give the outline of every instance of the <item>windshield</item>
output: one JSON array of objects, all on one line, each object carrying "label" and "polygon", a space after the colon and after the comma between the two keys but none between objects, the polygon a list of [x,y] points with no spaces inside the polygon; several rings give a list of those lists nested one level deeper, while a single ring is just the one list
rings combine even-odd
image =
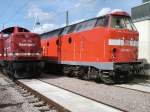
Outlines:
[{"label": "windshield", "polygon": [[131,18],[130,17],[122,16],[112,16],[111,21],[111,27],[113,28],[122,29],[126,29],[134,31],[136,31],[136,29],[133,23],[132,22]]}]

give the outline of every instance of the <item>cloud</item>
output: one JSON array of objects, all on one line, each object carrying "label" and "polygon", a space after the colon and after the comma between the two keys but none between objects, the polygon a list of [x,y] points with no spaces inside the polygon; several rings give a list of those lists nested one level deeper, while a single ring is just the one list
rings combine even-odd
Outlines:
[{"label": "cloud", "polygon": [[93,2],[94,4],[96,0],[77,0],[77,2],[74,6],[74,8],[78,8],[84,6],[91,5]]},{"label": "cloud", "polygon": [[78,23],[84,21],[86,19],[80,19],[75,21],[74,21],[70,23],[70,25]]},{"label": "cloud", "polygon": [[114,9],[108,8],[104,8],[102,9],[97,13],[97,17],[101,16],[112,13],[117,12],[124,11],[121,9]]},{"label": "cloud", "polygon": [[47,23],[40,26],[36,27],[32,30],[34,33],[42,34],[42,33],[50,31],[54,29],[58,28],[58,26],[54,24],[49,24]]},{"label": "cloud", "polygon": [[97,17],[105,15],[111,13],[111,8],[104,8],[98,12]]},{"label": "cloud", "polygon": [[115,9],[111,11],[111,13],[116,12],[124,11],[121,9]]},{"label": "cloud", "polygon": [[[48,23],[38,26],[36,26],[32,31],[32,32],[40,34],[50,31],[51,31],[58,28],[64,27],[67,25],[65,24],[57,25],[55,24]],[[78,23],[85,20],[86,19],[79,19],[81,20],[74,21],[69,24],[71,25],[77,23]]]},{"label": "cloud", "polygon": [[26,18],[30,19],[34,19],[38,17],[39,21],[44,23],[45,22],[46,22],[50,21],[54,19],[54,15],[56,15],[52,12],[49,13],[44,11],[37,6],[35,5],[31,5],[28,10],[28,13]]}]

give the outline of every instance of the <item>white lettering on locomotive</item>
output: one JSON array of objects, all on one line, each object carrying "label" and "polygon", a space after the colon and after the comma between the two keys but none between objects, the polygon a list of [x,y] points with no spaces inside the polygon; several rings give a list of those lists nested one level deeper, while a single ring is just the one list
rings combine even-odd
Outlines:
[{"label": "white lettering on locomotive", "polygon": [[19,43],[19,46],[26,47],[24,46],[31,47],[35,46],[35,44],[33,43]]}]

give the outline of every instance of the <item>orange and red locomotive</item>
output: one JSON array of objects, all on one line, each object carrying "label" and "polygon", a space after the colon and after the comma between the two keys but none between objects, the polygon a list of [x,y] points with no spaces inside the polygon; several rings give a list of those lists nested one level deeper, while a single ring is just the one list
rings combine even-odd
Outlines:
[{"label": "orange and red locomotive", "polygon": [[45,61],[45,65],[48,69],[56,64],[57,65],[61,65],[63,68],[63,72],[68,75],[73,76],[77,76],[81,78],[88,79],[92,77],[95,77],[99,79],[108,84],[116,82],[126,78],[136,73],[142,69],[142,63],[138,59],[138,33],[132,21],[130,16],[125,12],[112,12],[114,13],[107,14],[103,16],[95,18],[78,23],[61,28],[45,33],[41,34],[41,43],[43,51],[43,58]]},{"label": "orange and red locomotive", "polygon": [[31,77],[34,75],[39,75],[40,73],[40,71],[38,71],[40,67],[41,55],[41,48],[40,37],[36,34],[31,32],[24,28],[18,27],[10,27],[1,31],[0,44],[0,62],[1,66],[5,68],[5,72],[7,69],[7,73],[12,76],[16,78],[20,78]]}]

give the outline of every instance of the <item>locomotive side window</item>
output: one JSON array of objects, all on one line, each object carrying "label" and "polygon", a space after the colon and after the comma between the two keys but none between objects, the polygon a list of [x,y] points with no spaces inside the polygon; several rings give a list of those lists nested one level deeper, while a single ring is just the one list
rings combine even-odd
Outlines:
[{"label": "locomotive side window", "polygon": [[30,31],[24,28],[18,28],[18,31],[21,32],[30,32]]},{"label": "locomotive side window", "polygon": [[81,25],[81,23],[77,25],[76,32],[82,31],[81,30],[83,25],[83,22]]},{"label": "locomotive side window", "polygon": [[61,30],[61,29],[53,31],[52,31],[44,34],[40,36],[43,38],[45,38],[56,37],[60,34]]},{"label": "locomotive side window", "polygon": [[102,18],[98,18],[96,26],[100,26],[107,27],[108,25],[109,17],[100,17]]},{"label": "locomotive side window", "polygon": [[10,28],[5,29],[1,31],[3,33],[3,37],[7,37],[11,35],[14,31],[14,27],[10,27]]},{"label": "locomotive side window", "polygon": [[90,20],[86,22],[83,28],[83,30],[87,30],[91,29],[95,26],[96,20],[95,18],[94,20]]},{"label": "locomotive side window", "polygon": [[87,21],[77,24],[76,31],[77,32],[83,31],[91,29],[95,26],[96,20],[97,19],[94,19]]},{"label": "locomotive side window", "polygon": [[72,33],[75,29],[76,28],[76,24],[71,26],[70,27],[68,31],[68,33]]},{"label": "locomotive side window", "polygon": [[62,32],[61,35],[67,34],[69,30],[70,26],[66,27],[65,27]]}]

